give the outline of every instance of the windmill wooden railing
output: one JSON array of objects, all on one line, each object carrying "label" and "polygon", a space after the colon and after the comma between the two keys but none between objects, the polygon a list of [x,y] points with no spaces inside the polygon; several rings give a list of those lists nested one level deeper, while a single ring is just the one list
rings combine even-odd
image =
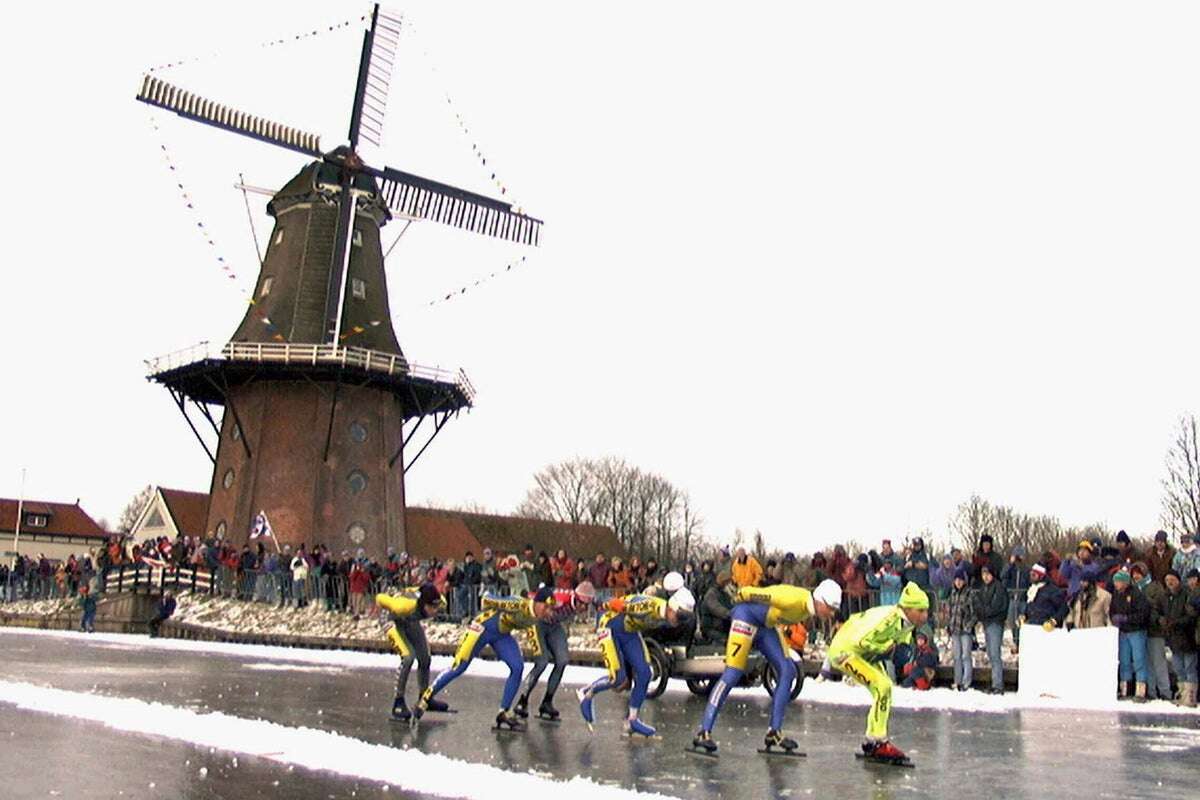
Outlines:
[{"label": "windmill wooden railing", "polygon": [[149,376],[153,376],[201,361],[223,358],[228,361],[270,364],[328,366],[336,366],[360,369],[368,372],[390,375],[403,375],[438,382],[457,385],[469,402],[473,401],[475,390],[463,370],[455,372],[410,363],[403,356],[357,347],[345,347],[323,344],[230,342],[215,352],[208,341],[196,345],[146,361]]}]

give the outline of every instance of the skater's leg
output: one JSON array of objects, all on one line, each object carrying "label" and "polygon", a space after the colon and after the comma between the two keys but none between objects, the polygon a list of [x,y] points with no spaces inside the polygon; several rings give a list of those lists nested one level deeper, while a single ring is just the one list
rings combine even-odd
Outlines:
[{"label": "skater's leg", "polygon": [[554,665],[549,677],[543,703],[551,703],[560,684],[569,660],[568,638],[564,625],[553,625],[547,630],[546,643],[553,659]]},{"label": "skater's leg", "polygon": [[520,693],[523,698],[527,698],[531,694],[551,660],[551,655],[547,646],[544,626],[539,622],[536,627],[536,634],[539,640],[539,652],[533,663],[520,688]]},{"label": "skater's leg", "polygon": [[739,618],[747,615],[743,612],[747,605],[737,605],[735,609],[726,648],[725,669],[721,677],[710,692],[701,727],[703,732],[710,733],[731,689],[740,683],[747,667],[749,655],[759,628],[747,620]]},{"label": "skater's leg", "polygon": [[450,668],[440,673],[430,686],[422,693],[421,702],[426,704],[449,685],[453,681],[464,673],[473,659],[484,646],[484,626],[471,624],[460,643]]},{"label": "skater's leg", "polygon": [[431,655],[424,629],[418,620],[409,620],[405,628],[405,633],[413,652],[417,666],[417,675],[418,693],[423,694],[430,682]]},{"label": "skater's leg", "polygon": [[501,703],[500,710],[506,712],[510,710],[516,697],[521,684],[522,673],[524,665],[519,646],[511,634],[501,634],[488,642],[498,658],[506,664],[509,670],[509,674],[504,687]]},{"label": "skater's leg", "polygon": [[627,673],[624,662],[614,639],[614,633],[611,628],[605,627],[600,630],[600,645],[604,663],[607,671],[606,675],[599,678],[586,688],[586,692],[593,695],[621,685],[625,682]]},{"label": "skater's leg", "polygon": [[778,680],[772,698],[772,709],[769,729],[776,731],[781,730],[787,706],[790,701],[790,694],[796,678],[796,668],[794,662],[788,657],[786,647],[777,629],[761,629],[755,642],[756,648],[763,654],[774,669]]},{"label": "skater's leg", "polygon": [[396,698],[404,698],[408,678],[414,659],[411,645],[395,624],[388,632],[387,636],[393,647],[401,655],[401,661],[396,673],[395,694]]},{"label": "skater's leg", "polygon": [[834,666],[867,686],[874,700],[868,715],[866,734],[867,740],[880,741],[888,739],[888,724],[890,716],[892,688],[892,683],[882,671],[859,656],[834,656]]},{"label": "skater's leg", "polygon": [[651,676],[648,653],[643,639],[639,633],[618,633],[615,637],[622,656],[623,661],[632,677],[632,688],[630,693],[629,706],[630,717],[635,717],[646,697]]}]

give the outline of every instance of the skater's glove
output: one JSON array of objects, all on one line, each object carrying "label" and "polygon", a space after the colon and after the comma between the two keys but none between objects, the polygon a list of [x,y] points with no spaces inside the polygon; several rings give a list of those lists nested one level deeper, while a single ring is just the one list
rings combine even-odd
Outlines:
[{"label": "skater's glove", "polygon": [[1052,619],[1047,619],[1042,625],[1043,629],[1047,632],[1053,631],[1056,627],[1056,622]]}]

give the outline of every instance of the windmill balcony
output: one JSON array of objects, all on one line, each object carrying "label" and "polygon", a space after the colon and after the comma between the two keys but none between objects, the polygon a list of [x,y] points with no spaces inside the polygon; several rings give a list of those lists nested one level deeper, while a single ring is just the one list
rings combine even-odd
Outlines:
[{"label": "windmill balcony", "polygon": [[392,381],[401,380],[455,387],[464,405],[473,405],[475,390],[462,369],[456,372],[413,364],[402,356],[358,347],[327,344],[230,342],[216,351],[208,341],[146,361],[148,379],[166,384],[171,377],[202,366],[257,367],[291,370],[349,370]]}]

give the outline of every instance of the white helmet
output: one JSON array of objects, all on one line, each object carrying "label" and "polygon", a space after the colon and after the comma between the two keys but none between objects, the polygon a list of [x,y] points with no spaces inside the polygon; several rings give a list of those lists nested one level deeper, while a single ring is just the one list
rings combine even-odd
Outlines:
[{"label": "white helmet", "polygon": [[826,579],[820,583],[813,594],[813,599],[822,603],[834,609],[840,609],[842,594],[842,590],[839,584],[831,579]]},{"label": "white helmet", "polygon": [[695,607],[695,599],[691,592],[686,588],[680,588],[673,593],[668,601],[668,607],[684,612],[691,613]]},{"label": "white helmet", "polygon": [[673,593],[684,587],[685,582],[683,577],[679,572],[671,571],[664,576],[662,583],[664,590],[669,593]]}]

